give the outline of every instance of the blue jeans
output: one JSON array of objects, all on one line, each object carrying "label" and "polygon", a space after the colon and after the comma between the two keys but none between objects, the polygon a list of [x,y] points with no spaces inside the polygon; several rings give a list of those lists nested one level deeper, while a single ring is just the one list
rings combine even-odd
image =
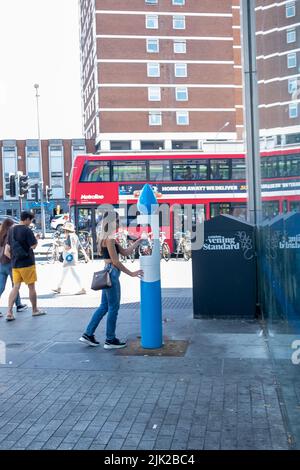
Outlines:
[{"label": "blue jeans", "polygon": [[[13,286],[12,275],[12,271],[11,264],[9,263],[5,264],[0,264],[0,298],[5,289],[8,276],[10,276],[12,283]],[[21,305],[21,302],[19,292],[15,302],[15,303],[17,307]]]},{"label": "blue jeans", "polygon": [[119,277],[121,272],[115,267],[114,268],[111,264],[107,264],[108,269],[112,267],[110,274],[112,284],[112,288],[104,289],[102,291],[102,296],[101,303],[97,310],[94,313],[86,329],[86,333],[89,337],[93,335],[101,320],[108,312],[106,327],[106,340],[113,340],[115,337],[116,324],[120,303],[121,293]]}]

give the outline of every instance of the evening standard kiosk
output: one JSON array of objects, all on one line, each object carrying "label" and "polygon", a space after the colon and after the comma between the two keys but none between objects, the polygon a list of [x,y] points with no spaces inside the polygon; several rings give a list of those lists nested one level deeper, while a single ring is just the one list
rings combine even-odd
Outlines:
[{"label": "evening standard kiosk", "polygon": [[227,215],[221,215],[204,222],[204,243],[201,249],[192,251],[193,299],[194,318],[241,317],[255,318],[256,310],[256,259],[254,247],[254,226],[240,219]]}]

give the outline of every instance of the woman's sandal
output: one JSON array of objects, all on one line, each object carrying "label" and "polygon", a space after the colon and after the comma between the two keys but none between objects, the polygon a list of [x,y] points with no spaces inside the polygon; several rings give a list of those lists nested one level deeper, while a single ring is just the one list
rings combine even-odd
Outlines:
[{"label": "woman's sandal", "polygon": [[15,319],[16,318],[12,315],[6,317],[6,321],[14,321]]},{"label": "woman's sandal", "polygon": [[46,315],[46,311],[39,310],[38,312],[32,314],[33,317],[44,315]]}]

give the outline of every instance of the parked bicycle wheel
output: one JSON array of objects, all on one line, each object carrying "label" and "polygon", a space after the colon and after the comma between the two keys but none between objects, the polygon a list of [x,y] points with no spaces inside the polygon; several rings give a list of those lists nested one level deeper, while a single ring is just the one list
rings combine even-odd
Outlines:
[{"label": "parked bicycle wheel", "polygon": [[169,260],[171,256],[169,245],[168,246],[167,242],[163,242],[161,252],[162,257],[165,261],[169,261]]},{"label": "parked bicycle wheel", "polygon": [[58,261],[58,255],[56,247],[52,245],[52,246],[49,247],[46,254],[47,262],[52,263]]},{"label": "parked bicycle wheel", "polygon": [[190,243],[186,242],[185,242],[183,246],[183,257],[185,261],[189,261],[189,260],[191,257],[191,250]]}]

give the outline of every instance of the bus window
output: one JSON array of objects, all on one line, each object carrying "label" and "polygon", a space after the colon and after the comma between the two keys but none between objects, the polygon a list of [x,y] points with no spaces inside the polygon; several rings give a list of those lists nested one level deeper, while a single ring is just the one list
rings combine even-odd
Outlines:
[{"label": "bus window", "polygon": [[92,233],[92,209],[80,208],[79,207],[78,214],[78,231],[86,231],[90,233]]},{"label": "bus window", "polygon": [[290,211],[300,212],[300,201],[291,201],[290,204]]},{"label": "bus window", "polygon": [[196,179],[203,180],[207,180],[208,178],[208,161],[206,160],[202,160],[199,162],[198,169],[198,178]]},{"label": "bus window", "polygon": [[287,175],[285,176],[300,176],[300,155],[294,154],[296,155],[287,155],[286,158]]},{"label": "bus window", "polygon": [[210,178],[213,180],[222,180],[229,179],[229,161],[227,160],[221,160],[213,159],[211,160],[210,161]]},{"label": "bus window", "polygon": [[288,173],[287,166],[286,157],[282,155],[281,154],[278,158],[278,174],[280,177],[284,177],[289,176]]},{"label": "bus window", "polygon": [[230,212],[230,203],[211,203],[210,206],[210,212],[211,218],[215,217],[222,214],[229,214]]},{"label": "bus window", "polygon": [[80,182],[100,182],[104,181],[108,182],[110,179],[110,161],[89,161],[85,163],[80,180]]},{"label": "bus window", "polygon": [[171,179],[170,176],[170,164],[168,160],[155,160],[149,162],[149,167],[150,181],[168,181]]},{"label": "bus window", "polygon": [[236,179],[237,180],[246,178],[246,168],[245,159],[233,159],[232,162],[232,179]]},{"label": "bus window", "polygon": [[262,204],[262,211],[263,219],[271,219],[278,215],[279,211],[279,202],[277,201],[263,201]]},{"label": "bus window", "polygon": [[174,161],[173,166],[173,180],[177,181],[180,180],[196,180],[197,178],[197,163],[194,163],[196,162],[189,160],[185,160],[187,161]]},{"label": "bus window", "polygon": [[113,161],[113,181],[147,181],[146,165],[146,161]]},{"label": "bus window", "polygon": [[278,157],[276,156],[274,157],[263,157],[261,163],[261,174],[263,178],[273,178],[278,177]]},{"label": "bus window", "polygon": [[247,210],[246,203],[236,203],[227,202],[223,203],[212,203],[210,204],[210,208],[211,218],[215,217],[222,214],[227,214],[241,219],[246,220],[247,212]]},{"label": "bus window", "polygon": [[282,211],[283,213],[287,213],[288,211],[288,202],[287,200],[283,200],[282,203]]}]

